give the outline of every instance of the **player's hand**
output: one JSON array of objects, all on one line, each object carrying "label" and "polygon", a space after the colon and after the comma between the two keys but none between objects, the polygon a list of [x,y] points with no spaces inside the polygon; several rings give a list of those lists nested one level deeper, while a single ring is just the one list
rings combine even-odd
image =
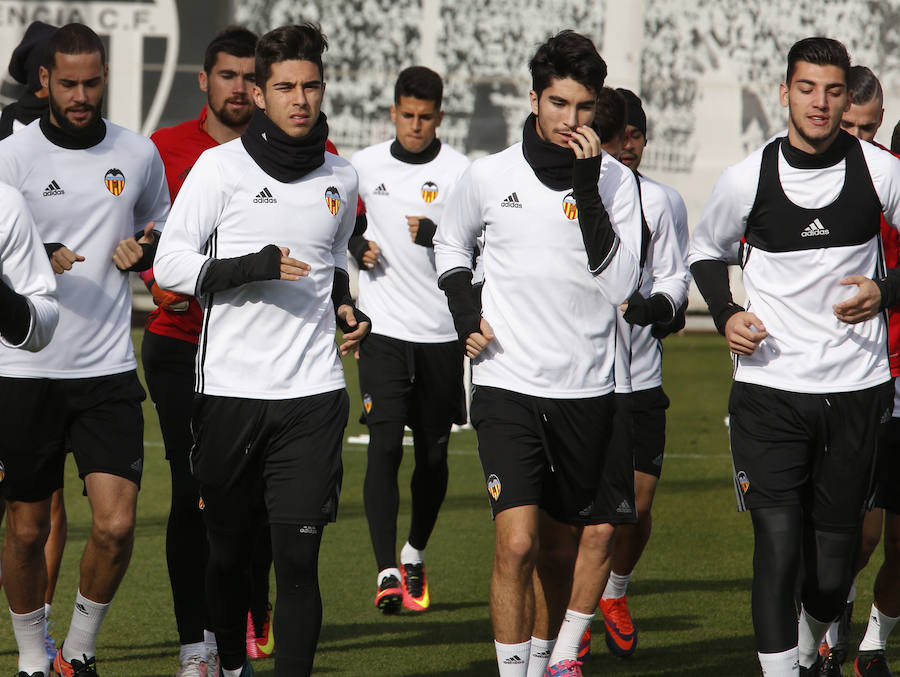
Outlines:
[{"label": "player's hand", "polygon": [[359,345],[368,334],[371,328],[371,323],[366,321],[361,322],[357,322],[352,306],[345,304],[338,307],[337,312],[338,317],[345,321],[350,327],[355,328],[350,332],[343,333],[343,341],[338,348],[343,357],[353,351],[358,360],[358,349]]},{"label": "player's hand", "polygon": [[310,268],[309,264],[293,258],[289,256],[290,252],[289,248],[278,246],[282,254],[280,265],[280,280],[296,281],[309,275]]},{"label": "player's hand", "polygon": [[471,359],[475,359],[494,339],[493,330],[485,318],[480,319],[480,331],[476,332],[470,333],[466,340],[466,355]]},{"label": "player's hand", "polygon": [[140,261],[143,256],[143,251],[142,244],[152,244],[155,240],[155,235],[153,231],[154,222],[152,221],[145,226],[142,237],[138,239],[131,237],[121,241],[114,252],[112,259],[117,268],[123,271],[127,270]]},{"label": "player's hand", "polygon": [[856,324],[872,318],[879,312],[881,301],[881,291],[872,279],[859,275],[854,275],[841,280],[840,285],[856,285],[859,291],[854,297],[833,306],[834,315],[840,320],[849,324]]},{"label": "player's hand", "polygon": [[374,241],[369,241],[368,250],[362,255],[362,261],[366,268],[371,270],[377,265],[380,254],[380,249]]},{"label": "player's hand", "polygon": [[49,260],[54,273],[59,274],[71,269],[74,263],[79,262],[83,262],[86,258],[63,246],[54,251],[50,256]]},{"label": "player's hand", "polygon": [[593,128],[587,125],[583,125],[576,128],[573,132],[573,138],[568,141],[568,144],[575,153],[577,159],[582,159],[597,156],[601,154],[601,140]]},{"label": "player's hand", "polygon": [[730,317],[726,323],[725,330],[725,337],[731,352],[737,355],[752,355],[756,348],[768,335],[763,324],[755,314],[748,312],[738,312]]},{"label": "player's hand", "polygon": [[420,219],[425,217],[407,216],[408,227],[412,241],[415,243],[419,228]]}]

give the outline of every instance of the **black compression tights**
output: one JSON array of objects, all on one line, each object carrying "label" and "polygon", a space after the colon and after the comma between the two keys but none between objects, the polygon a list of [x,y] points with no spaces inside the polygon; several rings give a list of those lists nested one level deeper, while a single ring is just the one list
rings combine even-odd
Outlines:
[{"label": "black compression tights", "polygon": [[753,564],[752,613],[758,651],[762,653],[778,653],[796,646],[798,627],[794,593],[802,561],[804,570],[801,598],[806,611],[815,619],[825,621],[835,618],[842,608],[852,580],[852,569],[858,547],[858,533],[820,531],[804,525],[802,510],[799,506],[753,509],[751,513],[755,536],[755,544]]},{"label": "black compression tights", "polygon": [[[403,453],[402,444],[404,425],[398,422],[384,422],[369,425],[370,437],[366,475],[364,483],[364,503],[377,564],[379,571],[396,565],[397,516],[399,507],[398,471]],[[414,548],[424,550],[437,520],[437,515],[446,493],[448,480],[447,453],[449,430],[435,431],[414,427],[415,468],[411,479],[412,515],[408,540]]]},{"label": "black compression tights", "polygon": [[281,524],[271,526],[273,559],[275,567],[277,600],[273,623],[275,636],[275,677],[305,677],[311,673],[314,656],[322,623],[322,604],[318,579],[318,559],[323,527],[301,527]]},{"label": "black compression tights", "polygon": [[269,578],[272,561],[272,548],[270,530],[261,527],[255,535],[251,565],[250,611],[255,629],[258,637],[262,633],[269,602]]}]

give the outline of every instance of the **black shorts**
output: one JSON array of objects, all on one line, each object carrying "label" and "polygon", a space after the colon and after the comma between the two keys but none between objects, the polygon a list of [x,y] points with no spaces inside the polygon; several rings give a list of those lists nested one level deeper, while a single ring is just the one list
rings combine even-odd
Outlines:
[{"label": "black shorts", "polygon": [[661,387],[633,392],[632,396],[634,425],[634,470],[660,478],[663,462],[665,446],[666,411],[671,403]]},{"label": "black shorts", "polygon": [[872,506],[885,509],[900,515],[900,418],[892,418],[882,426],[879,436],[879,446],[876,464],[876,476]]},{"label": "black shorts", "polygon": [[858,529],[869,495],[872,482],[877,437],[881,422],[890,412],[893,400],[893,386],[889,383],[858,391],[827,394],[795,393],[737,381],[733,386],[729,402],[730,429],[735,485],[740,509],[800,505],[804,507],[816,529],[832,531],[845,531]]},{"label": "black shorts", "polygon": [[414,343],[372,333],[360,346],[358,365],[364,423],[401,422],[414,428],[420,425],[432,429],[449,428],[452,424],[465,422],[465,398],[463,386],[463,353],[458,341],[446,343]]},{"label": "black shorts", "polygon": [[637,519],[634,480],[634,445],[637,438],[636,423],[634,414],[635,394],[616,394],[612,433],[604,464],[600,486],[594,503],[593,522],[599,524],[606,523],[615,525],[636,523]]},{"label": "black shorts", "polygon": [[145,331],[141,349],[145,380],[159,419],[165,450],[165,457],[170,461],[176,456],[187,458],[193,443],[191,428],[191,417],[194,394],[194,364],[198,345],[186,341]]},{"label": "black shorts", "polygon": [[349,411],[349,399],[344,389],[326,393],[285,400],[266,400],[199,395],[195,396],[192,423],[196,440],[191,455],[193,473],[200,485],[206,523],[220,530],[243,530],[259,523],[258,509],[264,505],[270,523],[283,524],[321,525],[335,520],[342,477],[342,438]]},{"label": "black shorts", "polygon": [[615,404],[613,394],[583,399],[548,399],[525,395],[497,388],[475,386],[472,405],[472,422],[477,432],[478,447],[493,515],[509,508],[527,505],[538,505],[559,522],[577,525],[594,524],[593,508],[611,432]]},{"label": "black shorts", "polygon": [[124,477],[140,486],[143,463],[143,418],[141,404],[146,396],[134,370],[120,374],[80,379],[33,379],[0,377],[0,439],[4,440],[0,454],[0,471],[4,476],[0,489],[7,500],[35,502],[49,498],[62,484],[66,450],[73,452],[81,479],[95,471]]}]

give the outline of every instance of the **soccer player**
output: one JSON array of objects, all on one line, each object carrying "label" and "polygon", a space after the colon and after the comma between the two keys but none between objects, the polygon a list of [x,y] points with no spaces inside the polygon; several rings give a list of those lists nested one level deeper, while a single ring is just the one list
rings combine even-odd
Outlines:
[{"label": "soccer player", "polygon": [[321,108],[324,91],[322,55],[327,43],[317,24],[279,27],[262,37],[257,45],[253,99],[257,107],[242,137],[203,152],[179,192],[154,270],[161,288],[199,297],[204,313],[197,365],[192,423],[195,439],[190,462],[200,486],[210,551],[206,577],[207,602],[224,677],[252,675],[245,646],[251,541],[262,514],[268,514],[277,584],[274,629],[276,642],[275,675],[309,675],[321,625],[322,611],[317,572],[318,556],[324,525],[335,518],[341,474],[341,443],[348,412],[348,399],[335,339],[335,315],[344,331],[341,354],[355,350],[371,325],[351,304],[345,252],[354,225],[357,200],[357,175],[348,162],[324,150],[329,128]]},{"label": "soccer player", "polygon": [[[364,490],[365,509],[378,570],[375,606],[389,614],[403,608],[421,612],[431,605],[424,564],[425,549],[447,489],[448,477],[447,453],[451,424],[464,420],[463,355],[445,297],[437,285],[432,239],[449,195],[469,163],[466,157],[436,137],[441,121],[442,80],[436,72],[418,65],[403,70],[396,81],[394,103],[389,111],[397,132],[395,139],[372,146],[352,155],[351,162],[359,175],[359,194],[365,206],[366,232],[352,239],[350,247],[360,264],[359,306],[372,320],[375,330],[359,349],[359,377],[366,422],[370,435]],[[411,482],[412,507],[408,537],[400,553],[400,570],[396,558],[397,515],[399,506],[398,471],[402,459],[404,426],[413,430],[415,466]],[[376,260],[369,266],[363,257],[368,251]]]},{"label": "soccer player", "polygon": [[[142,345],[142,357],[148,389],[158,414],[171,475],[171,507],[167,524],[166,555],[180,645],[179,677],[196,677],[209,667],[210,674],[216,670],[216,640],[207,629],[204,579],[208,549],[202,515],[198,503],[200,487],[191,474],[189,457],[193,439],[190,426],[191,409],[194,393],[194,367],[203,311],[193,297],[160,290],[151,269],[140,273],[158,306],[148,317]],[[254,108],[250,97],[254,79],[256,34],[242,27],[229,27],[217,35],[206,48],[202,70],[198,76],[199,88],[207,94],[207,101],[198,118],[155,132],[151,137],[159,151],[165,167],[170,195],[173,202],[192,167],[203,151],[239,137],[247,127]],[[254,592],[261,590],[263,598],[257,618],[261,630],[267,626],[267,604],[270,557],[267,537],[261,548],[254,548],[255,557],[263,549],[261,575],[254,576]],[[248,651],[257,647],[255,631],[248,640]]]},{"label": "soccer player", "polygon": [[[788,52],[786,80],[780,86],[780,101],[788,110],[788,132],[722,174],[694,231],[689,259],[694,277],[735,359],[734,382],[729,402],[730,432],[738,507],[750,509],[755,537],[752,614],[760,664],[766,677],[818,673],[820,640],[843,606],[852,580],[855,551],[870,483],[879,423],[890,414],[893,398],[887,352],[887,328],[879,307],[894,303],[895,290],[883,274],[879,242],[881,213],[892,224],[900,224],[900,164],[887,152],[841,131],[841,117],[848,108],[849,56],[841,42],[817,37],[797,41]],[[748,300],[747,311],[732,301],[726,266],[731,248],[744,238],[741,261]],[[803,567],[799,632],[794,602],[794,586]]]},{"label": "soccer player", "polygon": [[82,559],[80,581],[68,635],[54,658],[54,671],[63,676],[96,676],[95,647],[100,626],[129,563],[132,550],[135,513],[143,460],[143,421],[140,402],[146,397],[138,380],[130,332],[131,304],[127,271],[151,266],[157,240],[152,225],[161,228],[168,214],[169,200],[162,163],[151,141],[102,119],[100,109],[108,73],[103,43],[89,27],[75,23],[60,28],[50,40],[40,82],[49,89],[49,109],[40,119],[0,143],[0,180],[11,184],[25,196],[58,278],[60,317],[55,337],[39,355],[8,351],[0,354],[0,374],[8,378],[3,389],[2,436],[13,441],[4,447],[6,476],[2,486],[8,505],[8,523],[3,552],[4,576],[24,673],[49,673],[41,628],[45,620],[43,598],[48,579],[43,554],[50,514],[50,496],[60,484],[67,445],[72,449],[92,510],[91,529]]},{"label": "soccer player", "polygon": [[[471,412],[495,523],[496,541],[491,587],[491,612],[499,671],[502,676],[526,676],[535,608],[532,577],[540,548],[550,549],[556,539],[577,539],[579,527],[588,522],[600,476],[613,413],[615,309],[637,289],[641,229],[637,185],[632,172],[605,155],[601,156],[600,140],[589,126],[594,117],[595,104],[606,75],[606,65],[589,38],[566,30],[542,43],[529,64],[534,84],[530,96],[532,114],[525,120],[522,143],[474,162],[462,177],[446,207],[435,241],[436,266],[459,336],[473,362],[474,393]],[[549,614],[564,615],[573,563],[559,563],[569,574],[538,566],[537,572]],[[484,269],[483,308],[480,313],[471,293],[471,258],[479,235],[486,234],[482,258]],[[570,660],[551,666],[551,674],[580,675],[580,663]],[[582,613],[570,619],[578,641],[591,618]],[[578,218],[584,210],[593,218]]]},{"label": "soccer player", "polygon": [[[860,553],[855,564],[857,573],[865,567],[881,538],[882,525],[884,529],[884,560],[875,580],[875,598],[869,617],[868,625],[855,662],[855,672],[861,677],[883,677],[891,674],[885,656],[886,640],[900,616],[900,487],[897,483],[897,448],[900,443],[900,409],[897,405],[898,396],[895,390],[893,416],[880,430],[873,507],[865,515]],[[858,65],[851,67],[848,82],[850,93],[850,108],[842,115],[841,128],[863,140],[872,142],[883,120],[883,93],[880,83],[870,69]],[[832,624],[826,636],[829,651],[820,670],[821,677],[839,677],[848,653],[850,624],[855,594],[855,582],[839,619]],[[900,373],[900,318],[892,307],[887,314],[892,377]],[[900,266],[900,235],[882,219],[881,233],[886,264],[890,269]]]}]

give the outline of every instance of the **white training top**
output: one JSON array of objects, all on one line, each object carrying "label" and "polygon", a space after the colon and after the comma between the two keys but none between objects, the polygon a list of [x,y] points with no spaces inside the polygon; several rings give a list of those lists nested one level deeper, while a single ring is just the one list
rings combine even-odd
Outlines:
[{"label": "white training top", "polygon": [[[651,236],[639,290],[645,298],[658,293],[666,295],[677,310],[686,300],[691,277],[686,263],[689,241],[687,211],[683,200],[677,191],[640,174],[643,212],[649,228]],[[652,326],[632,325],[631,368],[631,384],[634,392],[662,386],[662,343],[651,335]]]},{"label": "white training top", "polygon": [[[751,356],[736,358],[734,380],[803,393],[822,393],[860,390],[886,382],[890,378],[887,347],[887,333],[883,314],[858,324],[847,324],[834,317],[833,305],[856,295],[858,287],[839,284],[848,275],[877,276],[881,262],[879,238],[876,234],[863,243],[844,246],[828,246],[829,236],[853,228],[855,224],[821,224],[808,220],[774,225],[783,238],[791,237],[798,243],[796,251],[767,251],[757,246],[744,256],[743,278],[748,300],[746,309],[759,317],[769,334]],[[728,261],[736,243],[744,236],[759,184],[763,149],[759,149],[740,163],[727,169],[719,179],[692,236],[689,264],[702,260]],[[836,202],[844,187],[846,158],[827,168],[806,169],[790,166],[781,147],[777,156],[778,178],[785,197],[797,207],[810,210],[826,208]],[[900,225],[900,162],[888,152],[868,143],[861,143],[862,156],[886,221]],[[810,248],[810,240],[820,248]]]},{"label": "white training top", "polygon": [[435,238],[436,265],[439,275],[458,268],[470,268],[476,239],[484,232],[485,243],[481,258],[484,266],[483,315],[493,329],[495,339],[473,363],[473,383],[542,397],[567,399],[593,397],[613,392],[615,308],[626,300],[638,285],[641,220],[637,184],[633,172],[604,152],[598,189],[620,242],[608,266],[594,276],[590,271],[571,190],[554,191],[541,184],[523,155],[521,142],[503,151],[475,161],[462,177],[449,200]]},{"label": "white training top", "polygon": [[265,173],[247,153],[240,138],[205,151],[193,167],[176,200],[153,267],[160,287],[187,294],[196,294],[199,274],[209,258],[224,259],[255,253],[270,243],[290,249],[290,256],[311,265],[309,276],[296,281],[273,280],[253,282],[199,298],[204,311],[197,360],[195,388],[198,393],[256,399],[290,399],[344,388],[344,376],[335,343],[335,313],[331,298],[335,266],[346,271],[346,248],[354,226],[357,201],[357,175],[347,160],[325,152],[325,164],[298,180],[284,184]]},{"label": "white training top", "polygon": [[358,307],[372,319],[373,333],[416,343],[434,343],[455,341],[457,336],[444,293],[438,288],[433,249],[412,242],[406,216],[428,217],[439,226],[448,195],[470,163],[466,157],[443,142],[437,156],[429,162],[421,164],[403,162],[392,155],[390,149],[394,141],[386,141],[359,151],[350,158],[359,175],[360,196],[365,204],[367,220],[366,238],[376,243],[381,252],[375,269],[360,268]]},{"label": "white training top", "polygon": [[0,215],[0,278],[15,292],[25,297],[29,307],[31,318],[28,332],[22,343],[13,345],[0,336],[4,348],[0,348],[0,353],[9,352],[6,348],[19,348],[30,351],[38,351],[47,345],[52,337],[59,318],[59,310],[56,295],[56,281],[45,250],[36,230],[31,215],[23,198],[16,190],[5,184],[0,184],[0,204],[5,205]]},{"label": "white training top", "polygon": [[10,350],[0,353],[0,373],[9,376],[57,378],[83,378],[121,373],[137,368],[131,337],[131,298],[128,273],[119,270],[111,259],[118,244],[141,230],[152,220],[157,230],[163,229],[169,207],[169,195],[162,161],[152,141],[106,120],[106,136],[98,145],[78,151],[57,146],[45,137],[37,120],[21,131],[0,141],[0,182],[9,183],[24,195],[43,243],[59,242],[86,259],[56,278],[59,303],[59,321],[53,340],[38,354]]}]

